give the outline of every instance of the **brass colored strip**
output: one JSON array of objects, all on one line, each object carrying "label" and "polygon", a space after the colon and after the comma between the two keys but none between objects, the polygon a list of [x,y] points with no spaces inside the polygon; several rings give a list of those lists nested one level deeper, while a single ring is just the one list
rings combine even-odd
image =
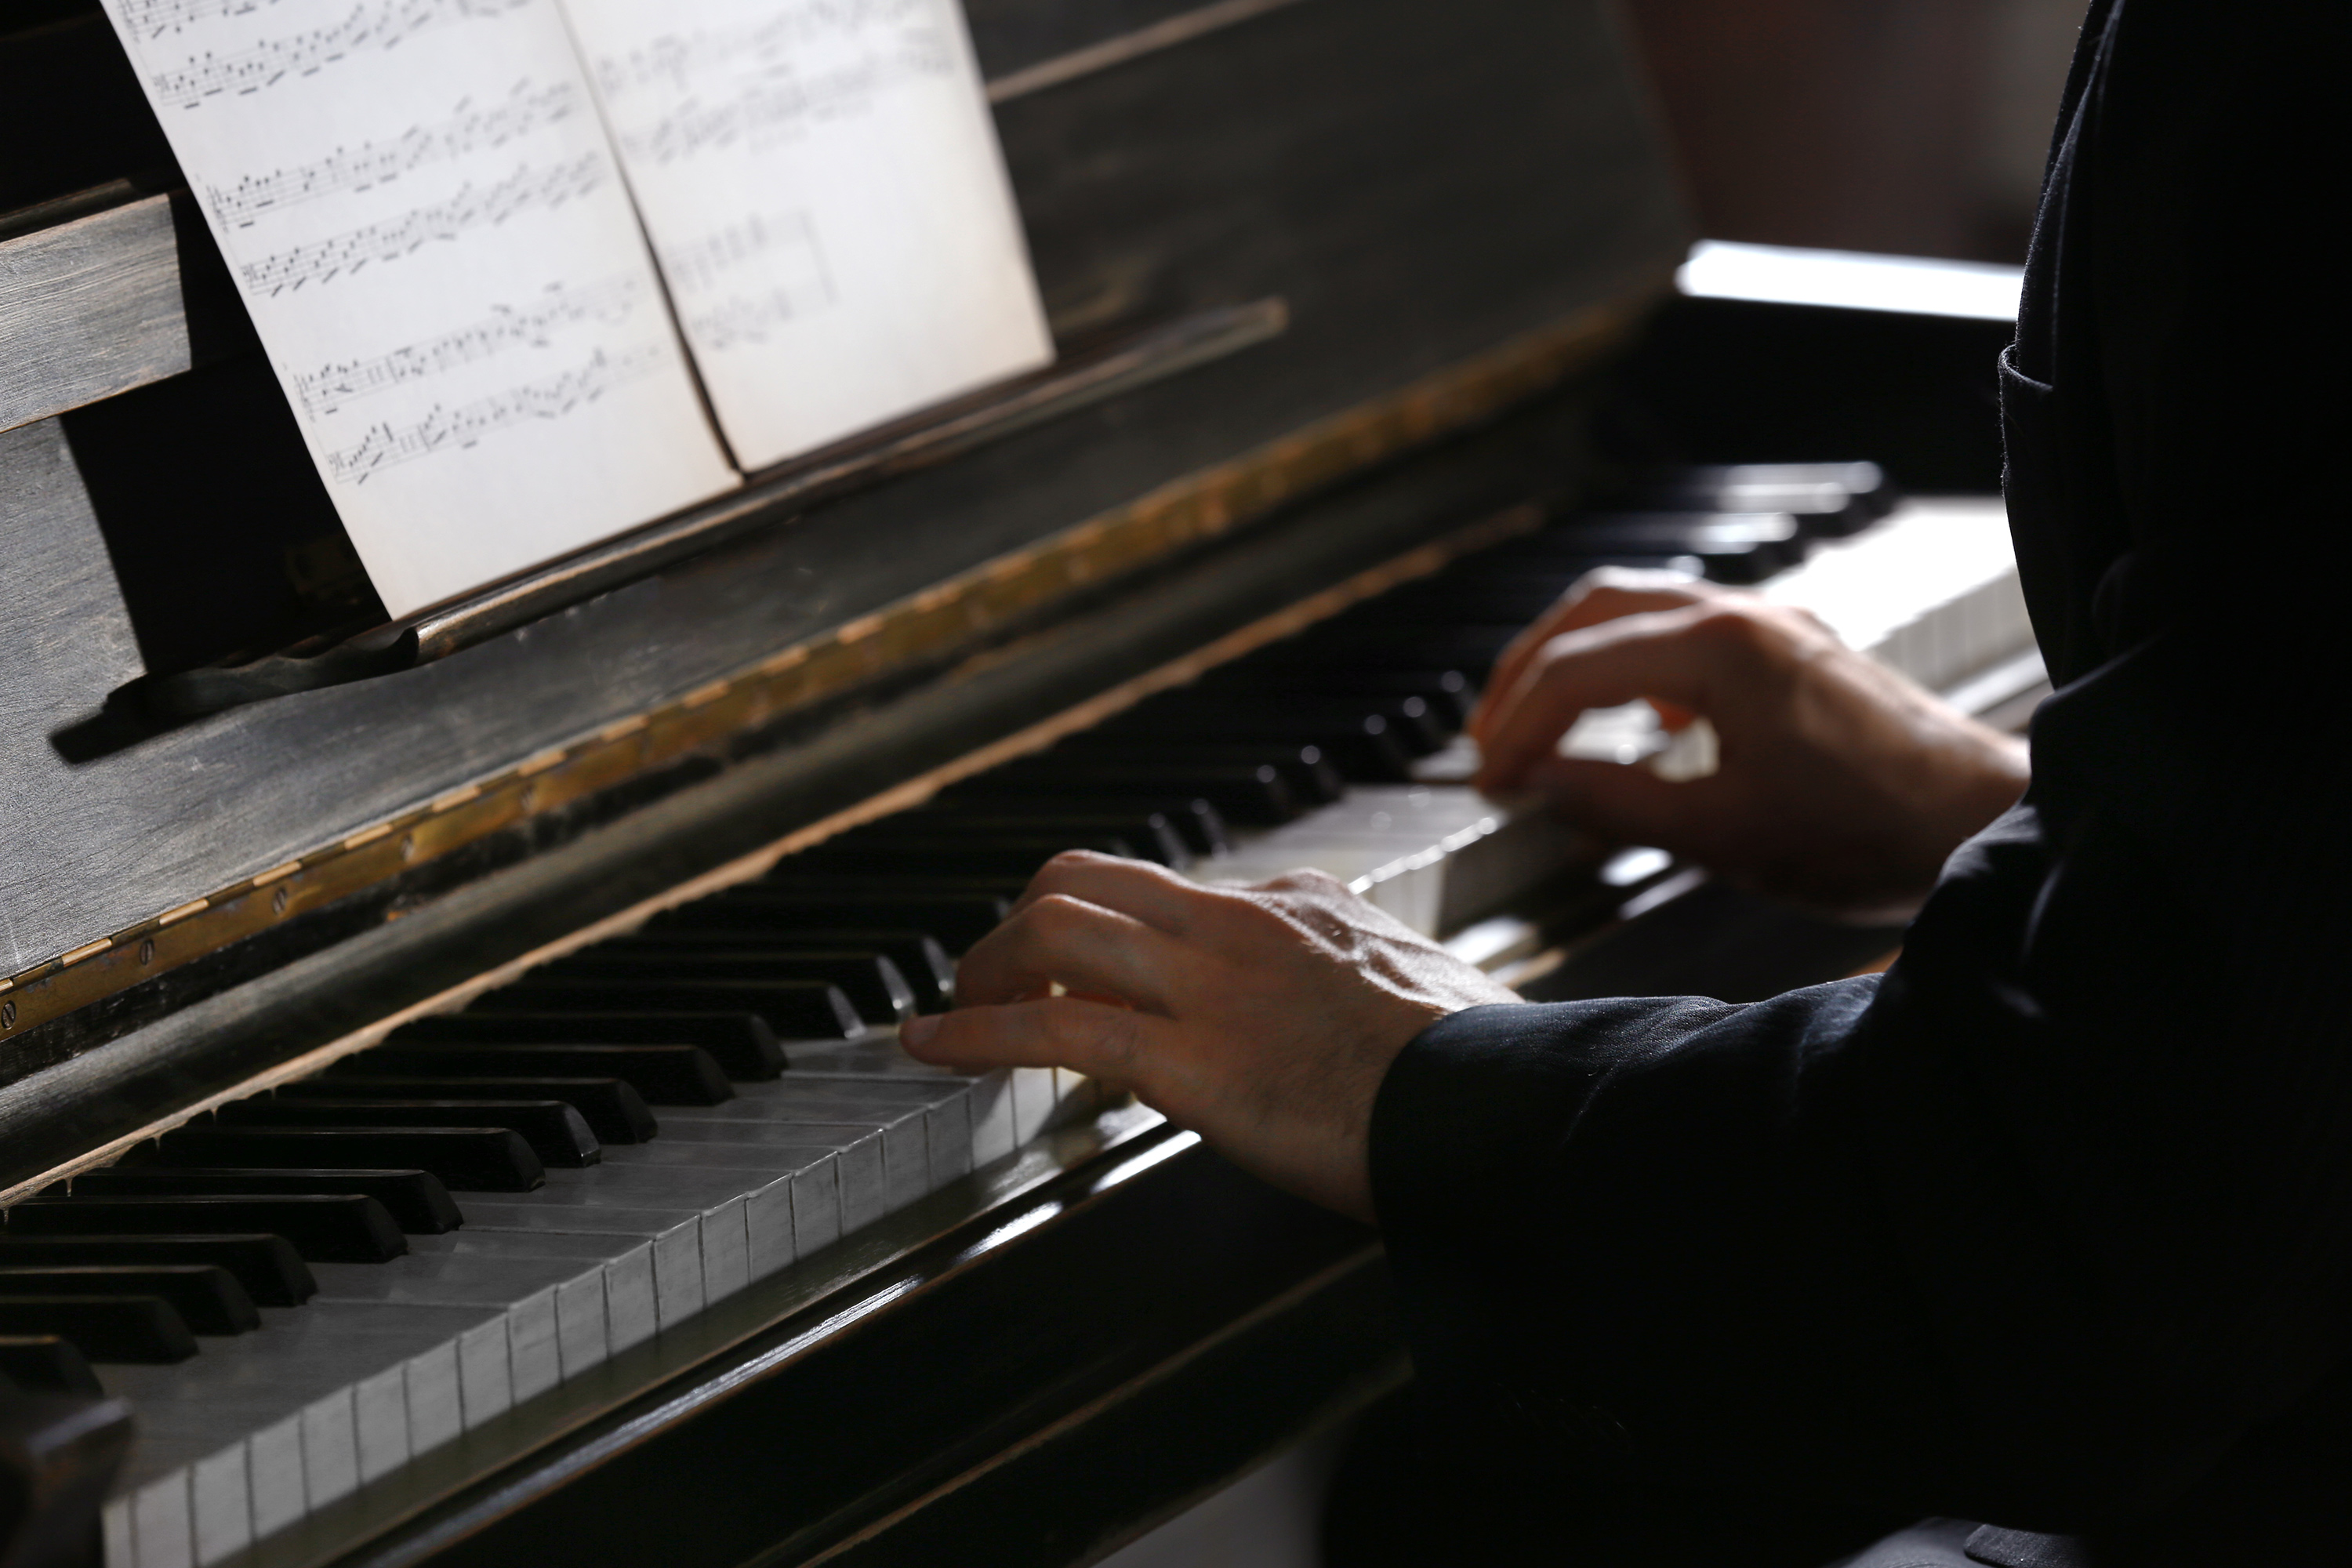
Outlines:
[{"label": "brass colored strip", "polygon": [[[1225,533],[1351,473],[1489,418],[1591,363],[1631,331],[1645,299],[1591,308],[1224,463],[1170,482],[1129,503],[766,658],[745,671],[648,711],[614,721],[574,744],[541,753],[464,789],[313,851],[161,916],[4,978],[11,994],[0,1006],[0,1042],[289,919],[358,892],[529,816],[558,809],[696,750],[920,661],[938,658],[1065,596],[1074,585],[1114,578]],[[1048,722],[1079,728],[1147,693],[1131,684],[1108,695]],[[1045,742],[1040,727],[972,754],[971,772]],[[946,778],[930,774],[870,802],[873,816],[925,796]],[[766,853],[767,861],[853,824],[847,816],[809,827]],[[1329,610],[1283,624],[1301,626]],[[1169,669],[1207,668],[1186,659]]]}]

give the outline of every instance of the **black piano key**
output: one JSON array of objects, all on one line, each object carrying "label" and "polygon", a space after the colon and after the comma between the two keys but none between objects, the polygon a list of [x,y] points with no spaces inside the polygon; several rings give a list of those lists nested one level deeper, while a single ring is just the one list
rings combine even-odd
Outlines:
[{"label": "black piano key", "polygon": [[980,810],[966,806],[933,803],[864,830],[870,842],[950,842],[967,837],[982,839],[1064,837],[1075,847],[1097,838],[1116,839],[1127,845],[1130,856],[1180,870],[1191,865],[1194,849],[1171,813],[1159,810],[1121,813],[1083,809],[1074,805],[1057,812],[1050,805],[1025,810]]},{"label": "black piano key", "polygon": [[[1478,699],[1478,684],[1463,671],[1445,669],[1425,671],[1390,669],[1258,669],[1234,666],[1230,676],[1223,670],[1205,679],[1200,689],[1229,703],[1271,701],[1298,691],[1317,695],[1360,695],[1382,698],[1418,697],[1454,730],[1466,721]],[[1557,599],[1558,594],[1548,594],[1528,618]]]},{"label": "black piano key", "polygon": [[0,1378],[24,1394],[46,1394],[84,1397],[104,1397],[104,1389],[84,1357],[71,1342],[53,1335],[0,1335]]},{"label": "black piano key", "polygon": [[274,1100],[264,1097],[223,1105],[215,1114],[215,1126],[225,1128],[359,1128],[391,1130],[503,1129],[520,1136],[545,1167],[580,1169],[601,1163],[601,1146],[581,1114],[567,1102],[552,1099],[445,1101],[358,1099],[343,1100]]},{"label": "black piano key", "polygon": [[747,952],[873,952],[890,959],[914,992],[919,1011],[936,1012],[952,1005],[955,963],[943,944],[926,931],[887,928],[815,927],[793,931],[744,927],[648,927],[607,945],[632,951],[691,951],[715,953]]},{"label": "black piano key", "polygon": [[1460,670],[1482,679],[1503,650],[1525,626],[1522,619],[1504,617],[1443,627],[1418,627],[1403,633],[1391,625],[1364,625],[1333,628],[1313,638],[1302,638],[1260,650],[1243,663],[1253,670],[1303,667],[1318,670],[1350,669]]},{"label": "black piano key", "polygon": [[233,1336],[257,1329],[261,1322],[254,1301],[231,1273],[214,1265],[66,1265],[40,1267],[0,1265],[0,1297],[48,1296],[77,1297],[153,1296],[169,1302],[194,1333]]},{"label": "black piano key", "polygon": [[[377,1061],[372,1054],[354,1062],[352,1071],[280,1086],[276,1092],[278,1100],[362,1098],[393,1100],[557,1100],[572,1105],[602,1143],[631,1144],[646,1142],[657,1135],[658,1124],[644,1096],[629,1081],[614,1077],[566,1077],[367,1076],[366,1069]],[[711,1076],[719,1079],[721,1090],[730,1095],[714,1061]]]},{"label": "black piano key", "polygon": [[648,931],[719,926],[736,929],[806,929],[867,923],[923,930],[953,952],[961,952],[995,927],[1010,910],[1015,896],[991,889],[972,892],[845,886],[814,889],[796,884],[788,877],[736,889],[671,910],[648,926]]},{"label": "black piano key", "polygon": [[1441,749],[1453,737],[1453,726],[1433,712],[1425,700],[1412,696],[1391,699],[1328,699],[1299,693],[1238,704],[1218,694],[1185,694],[1185,701],[1162,709],[1150,706],[1137,710],[1131,721],[1102,733],[1171,741],[1229,742],[1307,736],[1331,754],[1344,771],[1367,744],[1380,747],[1380,766],[1402,765]]},{"label": "black piano key", "polygon": [[776,978],[821,980],[839,987],[868,1025],[893,1026],[914,1015],[918,1000],[908,980],[890,959],[879,953],[815,950],[759,950],[756,945],[726,952],[691,951],[658,942],[641,946],[629,937],[604,942],[547,967],[547,973],[571,977],[619,981],[652,979],[748,980]]},{"label": "black piano key", "polygon": [[992,771],[960,789],[953,798],[986,802],[1034,802],[1097,798],[1160,798],[1153,792],[1191,795],[1213,808],[1222,821],[1254,826],[1274,826],[1296,819],[1306,809],[1278,769],[1269,764],[1229,766],[1084,761],[1072,754],[1050,769],[1024,765],[1020,772]]},{"label": "black piano key", "polygon": [[629,1011],[749,1012],[762,1018],[781,1039],[836,1039],[853,1037],[863,1032],[864,1021],[837,986],[820,981],[646,981],[621,983],[589,980],[530,978],[488,994],[467,1010],[474,1017],[488,1017],[511,1013]]},{"label": "black piano key", "polygon": [[1192,857],[1217,854],[1230,847],[1224,814],[1208,799],[1173,790],[1159,794],[1115,791],[1091,793],[1041,785],[1024,790],[994,784],[992,774],[938,796],[908,815],[950,821],[971,816],[1013,823],[1058,822],[1068,819],[1105,827],[1119,821],[1138,822],[1156,832],[1164,823]]},{"label": "black piano key", "polygon": [[1097,777],[1156,778],[1170,787],[1194,788],[1192,779],[1206,770],[1273,768],[1301,805],[1330,804],[1344,795],[1347,781],[1318,746],[1311,743],[1271,744],[1260,742],[1192,742],[1180,745],[1159,744],[1137,737],[1080,735],[1065,742],[1005,775],[1016,778],[1028,772],[1057,772],[1069,778]]},{"label": "black piano key", "polygon": [[[382,1046],[336,1064],[319,1081],[331,1087],[346,1075],[390,1074],[414,1078],[477,1077],[488,1080],[546,1072],[618,1079],[653,1105],[712,1106],[732,1100],[735,1091],[716,1058],[699,1047],[686,1045],[565,1045],[558,1038],[511,1043],[488,1038],[482,1043],[401,1044]],[[497,1025],[533,1025],[543,1019],[482,1019],[481,1034],[498,1036]],[[528,1035],[543,1032],[520,1026],[511,1033]]]},{"label": "black piano key", "polygon": [[[215,1237],[226,1233],[263,1233],[284,1237],[305,1260],[380,1262],[406,1254],[406,1242],[383,1205],[362,1194],[299,1194],[268,1196],[38,1196],[20,1202],[7,1215],[10,1236],[85,1236],[94,1234],[179,1234]],[[226,1164],[228,1160],[208,1160],[191,1163]]]},{"label": "black piano key", "polygon": [[[41,1265],[87,1263],[210,1264],[227,1270],[259,1306],[298,1306],[310,1299],[317,1289],[315,1279],[294,1244],[281,1234],[229,1233],[136,1234],[78,1234],[66,1230],[27,1235],[23,1226],[14,1226],[0,1237],[0,1265]],[[406,1249],[403,1241],[392,1255]]]},{"label": "black piano key", "polygon": [[205,1167],[273,1166],[286,1168],[417,1168],[431,1171],[454,1191],[519,1192],[534,1190],[544,1184],[544,1166],[524,1138],[504,1128],[457,1123],[434,1127],[184,1127],[160,1138],[152,1154],[142,1154],[137,1163]]},{"label": "black piano key", "polygon": [[[770,1081],[785,1069],[785,1058],[773,1028],[755,1012],[718,1009],[680,1011],[539,1009],[530,1012],[502,1006],[418,1020],[394,1032],[388,1042],[394,1045],[446,1043],[514,1045],[527,1044],[694,1047],[708,1053],[729,1078],[742,1081]],[[633,1073],[614,1071],[610,1076],[627,1078],[653,1098]],[[579,1072],[603,1075],[604,1069],[583,1068]],[[699,1100],[672,1100],[676,1103],[706,1103]]]},{"label": "black piano key", "polygon": [[380,1201],[406,1234],[444,1234],[460,1227],[463,1216],[442,1181],[423,1170],[178,1168],[150,1166],[116,1166],[84,1173],[73,1180],[71,1192],[79,1195],[191,1195],[360,1194]]},{"label": "black piano key", "polygon": [[152,1296],[0,1296],[0,1335],[54,1335],[69,1341],[89,1361],[143,1363],[173,1363],[195,1355],[198,1347],[186,1323],[167,1300]]},{"label": "black piano key", "polygon": [[994,877],[1025,880],[1057,854],[1079,848],[1126,858],[1137,858],[1132,843],[1113,835],[1042,835],[969,840],[950,833],[926,838],[905,835],[866,837],[857,833],[793,856],[802,874],[927,878]]}]

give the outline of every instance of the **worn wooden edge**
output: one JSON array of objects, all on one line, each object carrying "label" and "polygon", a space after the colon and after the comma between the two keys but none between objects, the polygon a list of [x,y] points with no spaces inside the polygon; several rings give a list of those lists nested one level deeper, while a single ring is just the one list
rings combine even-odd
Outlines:
[{"label": "worn wooden edge", "polygon": [[[384,819],[0,979],[0,1047],[22,1033],[299,915],[315,910],[482,839],[908,668],[932,662],[1013,628],[1059,601],[1212,542],[1307,494],[1438,438],[1475,426],[1587,366],[1630,332],[1648,300],[1600,304],[1231,460],[1176,479],[1121,507],[766,657],[748,668],[507,766]],[[1037,747],[1148,693],[1124,689],[967,759],[967,772]],[[688,885],[705,891],[757,875],[782,855],[853,824],[831,817],[768,849],[756,866]],[[908,804],[948,781],[940,778],[876,798]],[[875,816],[898,805],[870,804]]]},{"label": "worn wooden edge", "polygon": [[12,234],[0,226],[0,431],[10,430],[193,369],[194,355],[180,275],[177,226],[169,195],[142,195],[127,182],[116,182],[15,214],[0,216],[0,224],[45,217],[52,221]]}]

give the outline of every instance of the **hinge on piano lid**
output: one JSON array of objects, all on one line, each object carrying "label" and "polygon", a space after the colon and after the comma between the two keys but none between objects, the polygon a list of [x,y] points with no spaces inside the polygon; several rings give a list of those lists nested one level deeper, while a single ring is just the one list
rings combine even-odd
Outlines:
[{"label": "hinge on piano lid", "polygon": [[397,621],[320,634],[268,654],[237,656],[193,669],[142,678],[122,687],[114,699],[160,721],[177,721],[256,701],[387,674],[437,659],[648,576],[808,506],[940,462],[1038,424],[1273,339],[1289,325],[1286,301],[1272,297],[1244,305],[1208,309],[1069,354],[1044,369],[932,408],[759,474],[736,491]]}]

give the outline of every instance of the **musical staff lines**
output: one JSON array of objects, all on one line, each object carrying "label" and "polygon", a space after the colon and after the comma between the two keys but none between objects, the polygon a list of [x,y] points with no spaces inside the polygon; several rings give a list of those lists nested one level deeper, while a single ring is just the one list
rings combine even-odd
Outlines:
[{"label": "musical staff lines", "polygon": [[719,353],[734,349],[766,345],[782,326],[824,311],[835,302],[828,283],[802,288],[779,287],[757,298],[735,296],[709,308],[688,313],[682,322],[690,342],[699,353]]},{"label": "musical staff lines", "polygon": [[515,348],[548,346],[562,329],[593,322],[610,327],[626,321],[649,294],[644,279],[624,274],[580,288],[553,289],[525,307],[495,306],[488,316],[427,340],[366,359],[329,364],[292,378],[296,395],[308,416],[316,420],[375,394],[489,358]]},{"label": "musical staff lines", "polygon": [[327,455],[326,465],[331,479],[360,485],[378,472],[454,447],[472,447],[487,436],[532,421],[558,419],[593,402],[614,387],[657,371],[667,359],[665,345],[649,344],[612,353],[600,349],[578,367],[541,380],[522,384],[453,409],[436,407],[415,423],[402,426],[380,423],[357,442]]},{"label": "musical staff lines", "polygon": [[807,78],[758,83],[730,100],[709,103],[693,99],[640,129],[623,132],[619,139],[629,156],[664,163],[745,139],[762,141],[787,137],[813,121],[841,117],[862,110],[877,94],[904,80],[927,76],[944,76],[952,69],[952,58],[936,37],[922,37],[888,54],[871,56],[853,66]]},{"label": "musical staff lines", "polygon": [[805,214],[794,211],[754,216],[659,253],[663,272],[673,292],[682,298],[705,294],[727,285],[729,272],[757,261],[762,279],[793,274],[814,278],[830,297],[831,287],[815,232]]},{"label": "musical staff lines", "polygon": [[397,218],[362,226],[319,241],[299,245],[239,268],[239,276],[248,291],[273,295],[313,282],[321,284],[375,261],[395,260],[432,242],[453,240],[472,230],[498,225],[533,208],[552,209],[599,188],[609,179],[609,168],[603,152],[593,152],[552,167],[524,166],[506,179],[486,186],[467,185],[446,201],[420,206]]},{"label": "musical staff lines", "polygon": [[250,15],[268,5],[278,5],[280,0],[121,0],[120,10],[128,27],[149,38],[213,17],[228,17]]},{"label": "musical staff lines", "polygon": [[[204,52],[180,67],[150,77],[151,94],[158,103],[194,110],[214,96],[260,92],[289,76],[307,76],[361,50],[391,48],[427,29],[469,19],[503,16],[535,0],[361,0],[344,18],[329,26],[271,39],[226,53]],[[173,17],[149,36],[174,29],[199,16],[236,15],[251,8],[241,0],[127,0],[126,21],[136,29],[140,12]]]},{"label": "musical staff lines", "polygon": [[787,66],[814,43],[838,43],[875,30],[936,30],[940,21],[935,0],[801,0],[761,22],[742,26],[663,35],[623,55],[599,57],[593,67],[608,101],[617,100],[636,89],[659,87],[674,91],[688,91],[696,77]]},{"label": "musical staff lines", "polygon": [[249,226],[266,214],[335,193],[365,190],[427,164],[496,148],[545,126],[560,122],[579,110],[579,95],[570,83],[533,90],[528,82],[518,85],[507,101],[481,110],[462,102],[447,120],[412,128],[394,139],[365,142],[313,162],[241,178],[228,188],[210,187],[207,194],[216,216],[226,225]]}]

